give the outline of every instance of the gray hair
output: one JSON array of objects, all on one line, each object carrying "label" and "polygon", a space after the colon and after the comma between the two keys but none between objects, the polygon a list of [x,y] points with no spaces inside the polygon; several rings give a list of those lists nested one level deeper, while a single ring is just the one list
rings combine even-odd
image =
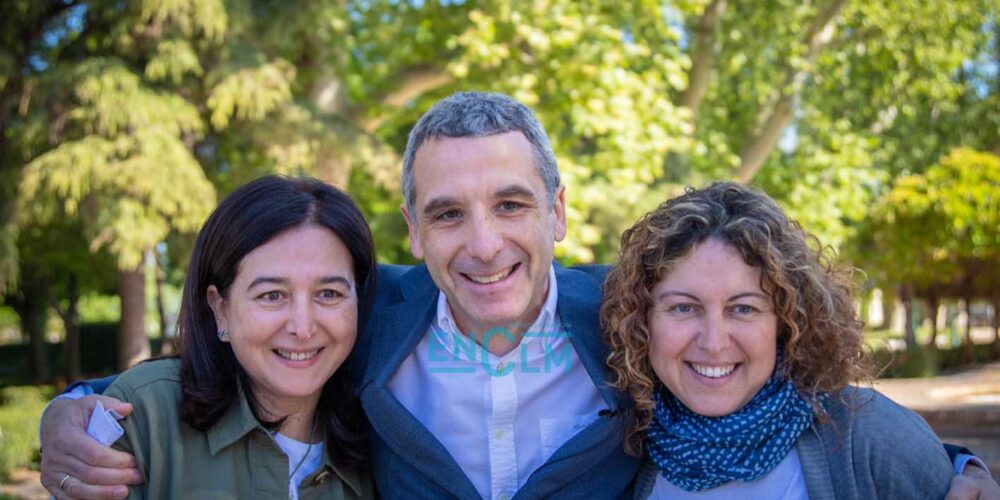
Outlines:
[{"label": "gray hair", "polygon": [[496,93],[472,92],[458,92],[438,102],[423,115],[411,131],[404,155],[402,175],[402,189],[405,202],[411,215],[415,220],[414,205],[416,196],[413,172],[415,155],[420,146],[429,139],[444,137],[482,137],[514,131],[521,132],[531,144],[538,172],[544,184],[550,206],[554,203],[557,190],[561,182],[554,153],[546,133],[531,109],[507,95]]}]

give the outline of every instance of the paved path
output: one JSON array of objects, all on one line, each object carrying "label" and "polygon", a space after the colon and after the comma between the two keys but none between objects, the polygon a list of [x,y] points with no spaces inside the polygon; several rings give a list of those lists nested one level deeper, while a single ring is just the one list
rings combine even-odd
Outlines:
[{"label": "paved path", "polygon": [[944,441],[967,446],[986,462],[995,478],[1000,477],[1000,363],[991,363],[955,374],[921,379],[888,379],[875,382],[875,388],[897,402],[920,413]]}]

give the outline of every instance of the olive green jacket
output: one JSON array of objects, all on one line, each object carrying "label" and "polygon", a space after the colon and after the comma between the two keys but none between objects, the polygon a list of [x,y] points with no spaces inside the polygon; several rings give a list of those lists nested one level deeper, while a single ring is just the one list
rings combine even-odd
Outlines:
[{"label": "olive green jacket", "polygon": [[[134,411],[121,422],[126,434],[115,443],[116,448],[133,454],[144,477],[145,484],[131,487],[130,497],[160,499],[189,498],[209,499],[240,498],[280,499],[288,496],[288,459],[265,428],[255,419],[245,398],[239,397],[238,402],[207,432],[198,431],[180,419],[181,386],[179,370],[180,360],[164,359],[142,363],[120,375],[104,394],[131,403]],[[301,500],[375,498],[370,476],[333,465],[325,453],[321,466],[303,481],[298,493]]]}]

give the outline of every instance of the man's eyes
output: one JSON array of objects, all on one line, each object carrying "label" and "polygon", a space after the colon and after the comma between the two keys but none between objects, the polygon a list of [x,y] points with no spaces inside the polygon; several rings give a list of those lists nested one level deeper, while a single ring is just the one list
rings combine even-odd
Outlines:
[{"label": "man's eyes", "polygon": [[434,220],[443,221],[448,221],[457,219],[461,217],[461,211],[455,209],[446,210],[441,212],[434,217]]},{"label": "man's eyes", "polygon": [[499,210],[506,212],[516,211],[524,206],[522,203],[514,201],[504,201],[499,204]]}]

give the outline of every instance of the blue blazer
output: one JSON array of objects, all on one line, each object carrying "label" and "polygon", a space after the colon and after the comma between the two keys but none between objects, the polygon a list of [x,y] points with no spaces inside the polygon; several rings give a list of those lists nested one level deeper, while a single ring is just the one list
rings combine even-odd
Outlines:
[{"label": "blue blazer", "polygon": [[[389,380],[426,334],[435,315],[438,292],[424,264],[415,267],[382,265],[379,269],[378,296],[368,324],[352,355],[359,385],[359,395],[370,424],[371,453],[379,494],[385,498],[479,498],[477,491],[445,447],[392,395],[387,386]],[[564,330],[571,333],[570,339],[579,358],[610,409],[557,450],[528,480],[514,499],[555,498],[631,498],[634,479],[640,466],[640,460],[625,454],[622,446],[629,401],[619,392],[607,386],[606,351],[598,324],[602,282],[607,269],[603,265],[568,269],[557,265],[555,271],[559,294],[557,308]]]}]

